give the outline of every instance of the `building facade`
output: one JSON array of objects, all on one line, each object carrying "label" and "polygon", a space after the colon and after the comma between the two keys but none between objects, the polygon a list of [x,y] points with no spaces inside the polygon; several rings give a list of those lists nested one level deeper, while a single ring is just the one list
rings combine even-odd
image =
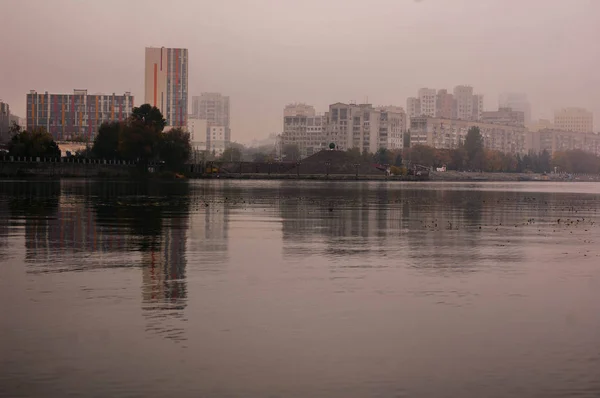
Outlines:
[{"label": "building facade", "polygon": [[9,131],[11,123],[11,118],[9,105],[6,103],[0,101],[0,143],[7,142],[9,139]]},{"label": "building facade", "polygon": [[222,155],[225,150],[228,146],[229,142],[226,141],[226,128],[223,126],[208,126],[207,145],[208,149],[214,156],[218,156]]},{"label": "building facade", "polygon": [[409,118],[417,117],[421,115],[421,107],[419,98],[413,97],[409,97],[407,100],[407,109],[406,111]]},{"label": "building facade", "polygon": [[525,126],[525,117],[524,112],[514,110],[510,108],[500,108],[496,111],[491,111],[483,112],[481,117],[481,121],[485,123],[490,123],[506,125],[519,126]]},{"label": "building facade", "polygon": [[76,139],[93,140],[101,124],[105,122],[126,120],[131,114],[134,104],[134,98],[128,91],[122,95],[106,95],[100,94],[88,95],[86,90],[74,90],[73,94],[40,94],[32,90],[27,96],[27,110],[26,123],[28,129],[43,127],[53,136],[55,140],[66,141]]},{"label": "building facade", "polygon": [[411,146],[419,144],[429,146],[440,149],[455,149],[464,143],[468,130],[472,127],[478,127],[483,138],[485,148],[506,153],[518,154],[525,154],[529,149],[529,134],[526,128],[521,126],[509,126],[487,123],[453,119],[419,117],[411,120],[410,135]]},{"label": "building facade", "polygon": [[159,108],[169,127],[186,127],[188,111],[188,50],[181,48],[158,48],[150,47],[145,49],[145,102]]},{"label": "building facade", "polygon": [[449,93],[446,89],[442,89],[438,91],[436,98],[436,112],[435,117],[448,118],[454,119],[457,118],[456,109],[456,101],[453,94]]},{"label": "building facade", "polygon": [[531,105],[526,94],[522,93],[502,93],[499,97],[499,108],[510,108],[514,111],[518,111],[523,112],[524,116],[524,121],[525,125],[529,125],[531,121]]},{"label": "building facade", "polygon": [[217,126],[223,127],[225,134],[224,139],[228,147],[231,141],[230,118],[230,98],[219,93],[201,93],[201,96],[192,96],[192,116],[197,119],[203,119],[207,121],[208,127]]},{"label": "building facade", "polygon": [[436,89],[422,88],[418,92],[419,103],[420,107],[420,112],[419,116],[424,116],[435,117],[436,115],[437,100],[436,95]]},{"label": "building facade", "polygon": [[595,154],[596,156],[600,156],[600,135],[595,133],[587,132],[564,131],[553,129],[543,129],[530,133],[530,141],[529,145],[531,150],[535,152],[540,152],[545,150],[552,154],[558,151],[579,150]]},{"label": "building facade", "polygon": [[316,114],[314,107],[306,104],[289,104],[284,109],[284,115],[283,132],[281,136],[281,146],[294,145],[298,146],[301,157],[306,157],[318,152],[323,149],[326,149],[327,145],[324,129],[326,120],[325,116]]},{"label": "building facade", "polygon": [[403,144],[403,135],[405,130],[406,116],[402,108],[389,106],[375,109],[371,104],[351,104],[337,103],[331,105],[326,115],[326,126],[325,131],[326,141],[335,143],[338,149],[343,150],[355,148],[362,152],[365,151],[374,153],[382,147],[389,149],[401,149]]},{"label": "building facade", "polygon": [[187,128],[190,135],[190,144],[192,148],[193,154],[192,158],[195,160],[199,160],[201,153],[208,150],[208,127],[206,119],[200,119],[190,116],[188,119],[188,126]]},{"label": "building facade", "polygon": [[555,111],[554,118],[554,126],[557,130],[589,133],[593,131],[593,113],[582,108],[570,107],[572,108],[565,108]]}]

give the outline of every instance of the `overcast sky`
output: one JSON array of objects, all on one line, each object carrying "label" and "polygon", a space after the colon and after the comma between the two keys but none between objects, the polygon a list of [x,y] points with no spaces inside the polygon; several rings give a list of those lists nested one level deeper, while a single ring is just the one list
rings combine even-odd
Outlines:
[{"label": "overcast sky", "polygon": [[289,102],[304,102],[315,105],[318,111],[325,111],[329,103],[368,100],[375,105],[406,105],[406,97],[415,95],[419,87],[452,89],[456,84],[469,84],[485,96],[485,109],[497,108],[498,93],[505,91],[525,92],[529,95],[535,117],[551,118],[555,108],[579,105],[594,111],[596,131],[600,124],[600,0],[191,0],[0,0],[0,99],[9,103],[14,113],[24,117],[26,93],[32,89],[42,92],[71,93],[74,88],[87,88],[90,93],[133,92],[139,105],[143,99],[144,47],[188,47],[190,60],[189,96],[215,90],[231,97],[232,140],[242,142],[282,130],[282,109]]}]

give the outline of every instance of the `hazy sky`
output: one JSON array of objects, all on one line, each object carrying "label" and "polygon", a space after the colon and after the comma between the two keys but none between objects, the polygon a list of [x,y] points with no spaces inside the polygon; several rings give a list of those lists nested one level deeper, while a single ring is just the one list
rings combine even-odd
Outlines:
[{"label": "hazy sky", "polygon": [[190,60],[189,96],[205,91],[218,91],[231,97],[232,140],[244,142],[282,129],[282,108],[291,101],[314,104],[318,111],[325,111],[329,103],[368,100],[375,105],[406,105],[406,97],[415,95],[419,87],[452,89],[456,84],[469,84],[485,96],[485,109],[497,108],[498,94],[504,91],[520,91],[529,94],[534,117],[551,118],[553,109],[566,106],[582,106],[594,111],[596,130],[600,124],[600,0],[187,0],[0,0],[0,99],[9,103],[14,113],[24,117],[26,93],[33,88],[39,92],[70,93],[75,88],[87,88],[90,93],[133,92],[136,104],[143,102],[144,50],[145,46],[188,47]]}]

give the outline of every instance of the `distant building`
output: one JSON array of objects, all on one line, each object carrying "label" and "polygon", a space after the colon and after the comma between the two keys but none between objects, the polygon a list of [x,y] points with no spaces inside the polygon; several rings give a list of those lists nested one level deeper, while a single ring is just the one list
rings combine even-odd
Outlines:
[{"label": "distant building", "polygon": [[188,111],[188,50],[181,48],[162,48],[146,47],[145,52],[145,102],[160,109],[169,127],[186,127]]},{"label": "distant building", "polygon": [[519,126],[509,126],[465,120],[421,117],[411,119],[410,134],[411,146],[418,144],[425,145],[440,149],[454,149],[463,144],[469,129],[474,126],[479,127],[484,143],[484,147],[493,150],[497,150],[504,153],[523,154],[527,152],[528,148],[528,132],[525,127]]},{"label": "distant building", "polygon": [[134,98],[128,91],[122,95],[108,95],[100,94],[88,95],[86,90],[74,90],[74,94],[40,94],[32,90],[27,96],[27,107],[26,124],[28,129],[43,127],[57,140],[65,141],[77,138],[83,138],[91,141],[95,136],[101,124],[105,122],[126,120],[131,114],[134,104]]},{"label": "distant building", "polygon": [[200,152],[207,151],[208,149],[208,125],[206,119],[200,119],[190,116],[188,119],[188,126],[187,128],[190,135],[190,142],[193,152],[194,152],[193,157],[198,157]]},{"label": "distant building", "polygon": [[436,117],[436,104],[437,106],[436,97],[436,89],[422,88],[418,92],[418,96],[420,108],[420,112],[419,116],[423,116]]},{"label": "distant building", "polygon": [[231,141],[230,118],[230,98],[219,93],[213,93],[205,92],[198,96],[192,96],[192,116],[197,119],[203,119],[207,121],[208,127],[223,127],[225,133],[224,137],[225,145],[228,147]]},{"label": "distant building", "polygon": [[230,143],[226,141],[226,128],[223,126],[208,126],[207,144],[208,150],[216,156],[221,156]]},{"label": "distant building", "polygon": [[9,131],[11,123],[11,117],[8,103],[0,102],[0,143],[5,142],[9,140]]},{"label": "distant building", "polygon": [[337,103],[331,105],[326,116],[326,133],[327,141],[335,143],[337,148],[343,150],[355,148],[362,152],[364,151],[375,153],[379,148],[398,149],[402,148],[405,128],[406,115],[402,108],[394,107],[373,108],[372,104],[351,104]]},{"label": "distant building", "polygon": [[421,116],[421,107],[419,98],[413,97],[409,97],[407,100],[407,110],[406,108],[407,116],[410,118]]},{"label": "distant building", "polygon": [[525,126],[525,119],[524,112],[512,110],[511,108],[500,108],[496,111],[491,111],[483,112],[481,117],[481,121],[485,123],[490,123],[506,125],[519,126]]},{"label": "distant building", "polygon": [[305,104],[291,104],[284,107],[283,132],[281,136],[281,145],[295,145],[299,148],[301,157],[307,157],[326,148],[327,144],[324,132],[326,118],[322,115],[317,115],[313,106]]},{"label": "distant building", "polygon": [[437,92],[436,98],[436,112],[435,116],[438,117],[445,118],[456,119],[457,115],[456,105],[456,101],[453,94],[449,93],[446,89],[442,89]]},{"label": "distant building", "polygon": [[522,93],[504,93],[499,96],[499,108],[510,108],[514,111],[519,111],[524,113],[524,121],[527,126],[531,121],[531,105],[528,99],[526,94]]},{"label": "distant building", "polygon": [[529,125],[527,126],[529,130],[534,132],[537,131],[544,129],[554,129],[554,125],[552,121],[547,119],[540,119],[529,123]]},{"label": "distant building", "polygon": [[482,112],[483,112],[483,95],[473,95],[473,87],[464,85],[459,85],[454,88],[454,97],[456,101],[456,118],[462,120],[479,120]]},{"label": "distant building", "polygon": [[600,135],[595,133],[587,132],[564,131],[553,129],[542,129],[530,133],[530,138],[529,147],[534,152],[540,152],[545,150],[552,154],[557,151],[580,150],[600,156]]},{"label": "distant building", "polygon": [[593,131],[593,113],[582,108],[573,108],[565,108],[555,111],[554,118],[554,125],[555,129],[565,131],[583,132],[585,133]]}]

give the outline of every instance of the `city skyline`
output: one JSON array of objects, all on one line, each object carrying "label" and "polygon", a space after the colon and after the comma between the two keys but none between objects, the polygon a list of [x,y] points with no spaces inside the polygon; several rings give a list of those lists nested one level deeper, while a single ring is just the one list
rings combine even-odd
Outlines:
[{"label": "city skyline", "polygon": [[[281,105],[302,100],[322,109],[335,102],[360,102],[368,96],[376,106],[382,104],[401,105],[421,87],[451,87],[467,83],[484,95],[484,110],[496,110],[501,92],[526,92],[533,109],[532,119],[551,119],[556,110],[568,107],[582,107],[600,115],[600,100],[594,87],[600,82],[593,70],[599,56],[588,47],[600,31],[595,21],[600,12],[600,3],[582,0],[573,2],[529,0],[525,6],[505,11],[505,2],[498,0],[478,2],[459,0],[451,5],[433,1],[381,2],[380,7],[369,7],[359,2],[333,1],[325,6],[315,1],[281,4],[264,1],[259,8],[240,2],[211,5],[211,16],[196,18],[207,5],[203,3],[181,2],[179,16],[164,15],[159,30],[141,23],[127,40],[120,39],[125,28],[100,34],[104,19],[115,17],[115,10],[120,10],[114,23],[148,19],[159,4],[150,0],[144,8],[112,1],[96,4],[57,0],[50,5],[7,0],[13,16],[0,29],[6,35],[26,22],[32,31],[17,42],[6,41],[0,44],[6,57],[0,82],[2,100],[10,105],[13,113],[24,117],[26,93],[32,90],[69,93],[74,87],[87,87],[90,93],[130,92],[137,98],[144,98],[144,49],[149,46],[188,48],[190,55],[189,97],[205,92],[226,92],[237,105],[231,124],[235,141],[247,141],[281,131]],[[66,44],[57,38],[83,27],[91,29],[85,38],[72,37]],[[334,9],[336,17],[323,27],[308,26],[304,21],[328,19]],[[369,36],[352,28],[359,16],[369,29]],[[351,49],[364,48],[361,60],[350,59]],[[258,12],[266,6],[280,17],[273,19]],[[69,14],[93,15],[73,22]],[[416,28],[425,29],[423,35],[405,35]],[[191,21],[203,34],[191,35]],[[383,16],[376,10],[382,7],[388,10]]]}]

